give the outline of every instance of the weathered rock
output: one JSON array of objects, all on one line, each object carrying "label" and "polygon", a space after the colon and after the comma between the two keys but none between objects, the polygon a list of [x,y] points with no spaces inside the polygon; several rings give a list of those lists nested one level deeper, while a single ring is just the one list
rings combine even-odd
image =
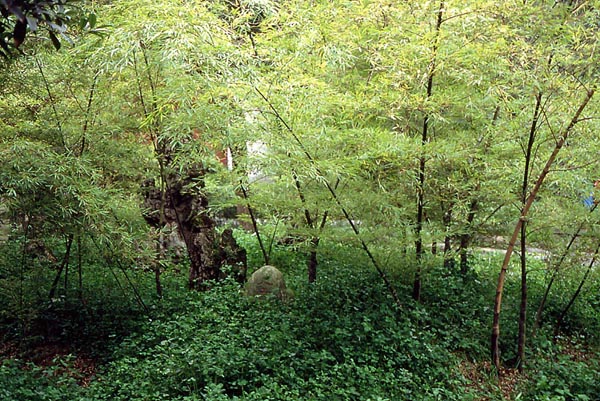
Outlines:
[{"label": "weathered rock", "polygon": [[246,294],[249,296],[258,296],[273,295],[283,301],[289,300],[293,297],[293,293],[287,289],[282,272],[273,266],[265,265],[253,273],[246,286]]},{"label": "weathered rock", "polygon": [[209,212],[208,197],[203,193],[205,170],[199,167],[195,168],[190,168],[183,174],[171,174],[166,177],[165,194],[156,186],[153,180],[146,181],[143,186],[145,211],[144,217],[148,223],[154,227],[161,229],[167,224],[175,224],[185,244],[190,261],[189,287],[195,289],[208,289],[206,283],[214,280],[218,280],[224,277],[222,267],[231,266],[235,272],[237,281],[244,282],[246,253],[236,243],[231,232],[226,230],[223,237],[219,236],[216,230],[216,225]]}]

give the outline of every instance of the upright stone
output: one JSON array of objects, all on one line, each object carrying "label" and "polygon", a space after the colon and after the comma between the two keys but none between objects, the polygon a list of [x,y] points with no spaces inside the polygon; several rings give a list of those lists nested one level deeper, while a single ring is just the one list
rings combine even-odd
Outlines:
[{"label": "upright stone", "polygon": [[253,273],[246,286],[246,294],[249,296],[262,296],[271,294],[284,301],[289,299],[293,296],[291,291],[287,290],[282,272],[273,266],[265,265]]}]

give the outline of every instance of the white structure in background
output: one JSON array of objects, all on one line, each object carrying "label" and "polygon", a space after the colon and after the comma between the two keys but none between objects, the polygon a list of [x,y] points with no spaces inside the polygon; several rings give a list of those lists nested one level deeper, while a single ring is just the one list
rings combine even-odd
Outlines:
[{"label": "white structure in background", "polygon": [[[249,166],[248,177],[250,182],[255,182],[261,180],[268,180],[269,178],[260,168],[264,158],[268,155],[268,147],[263,141],[247,141],[246,143],[247,161]],[[234,166],[233,155],[230,147],[228,147],[224,150],[219,152],[215,152],[215,154],[220,163],[226,167],[230,171],[232,171]]]},{"label": "white structure in background", "polygon": [[232,171],[233,169],[233,156],[231,150],[231,148],[227,147],[225,152],[226,166],[228,171]]},{"label": "white structure in background", "polygon": [[[249,183],[261,180],[265,181],[269,181],[269,177],[260,168],[264,161],[264,159],[268,154],[268,147],[265,142],[259,140],[255,141],[246,141],[246,158],[249,171],[248,172]],[[230,171],[232,171],[234,166],[233,154],[230,147],[228,147],[222,151],[216,153],[217,156],[221,163]],[[259,111],[254,111],[252,112],[245,112],[245,118],[247,123],[254,125],[258,124]]]},{"label": "white structure in background", "polygon": [[[246,146],[248,169],[248,178],[250,183],[262,180],[268,179],[267,175],[262,171],[260,170],[260,166],[268,152],[267,144],[262,141],[258,140],[256,141],[246,141]],[[261,113],[258,109],[244,112],[244,117],[247,124],[254,126],[258,126]]]},{"label": "white structure in background", "polygon": [[268,147],[264,142],[259,140],[260,141],[247,141],[246,145],[248,161],[250,166],[248,173],[249,182],[252,183],[258,181],[262,181],[267,180],[270,178],[256,165],[261,163],[261,159],[264,159],[268,152]]}]

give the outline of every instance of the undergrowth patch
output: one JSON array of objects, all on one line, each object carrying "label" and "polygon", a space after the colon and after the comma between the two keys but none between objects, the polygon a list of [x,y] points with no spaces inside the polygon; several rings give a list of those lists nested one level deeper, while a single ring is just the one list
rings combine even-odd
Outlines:
[{"label": "undergrowth patch", "polygon": [[[51,342],[43,335],[21,338],[11,333],[14,346],[4,348],[0,371],[0,400],[354,400],[591,400],[600,393],[597,356],[591,344],[573,340],[553,345],[542,331],[531,344],[526,376],[507,376],[500,381],[487,361],[490,307],[494,292],[494,270],[480,260],[466,277],[433,262],[427,270],[422,303],[416,304],[408,297],[411,267],[399,265],[388,271],[402,297],[402,308],[395,304],[379,276],[357,248],[326,244],[321,255],[318,282],[309,285],[305,281],[304,254],[275,247],[273,259],[283,272],[296,297],[286,304],[274,299],[247,299],[239,285],[229,279],[216,284],[207,292],[187,292],[185,276],[172,270],[164,275],[165,298],[155,298],[150,275],[131,275],[149,311],[134,301],[126,290],[113,297],[107,296],[107,275],[90,282],[98,286],[96,295],[89,287],[85,306],[78,308],[76,299],[64,300],[37,310],[29,331],[43,318],[53,324]],[[510,356],[511,345],[510,334],[506,334],[503,349]],[[512,331],[510,310],[505,313],[507,333]],[[509,285],[507,306],[516,295]],[[4,329],[14,327],[6,319]],[[49,354],[40,359],[43,349]],[[573,328],[578,323],[574,313]]]}]

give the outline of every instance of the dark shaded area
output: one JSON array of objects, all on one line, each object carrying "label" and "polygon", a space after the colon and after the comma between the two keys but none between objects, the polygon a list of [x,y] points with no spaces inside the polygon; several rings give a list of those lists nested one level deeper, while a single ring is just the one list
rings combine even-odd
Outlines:
[{"label": "dark shaded area", "polygon": [[48,35],[56,49],[60,48],[61,44],[56,34],[63,33],[66,29],[66,25],[71,21],[72,15],[69,11],[68,6],[72,5],[75,1],[63,0],[0,0],[0,55],[6,57],[11,54],[10,43],[17,49],[25,40],[27,33],[38,31],[39,27],[42,27],[48,31]]}]

